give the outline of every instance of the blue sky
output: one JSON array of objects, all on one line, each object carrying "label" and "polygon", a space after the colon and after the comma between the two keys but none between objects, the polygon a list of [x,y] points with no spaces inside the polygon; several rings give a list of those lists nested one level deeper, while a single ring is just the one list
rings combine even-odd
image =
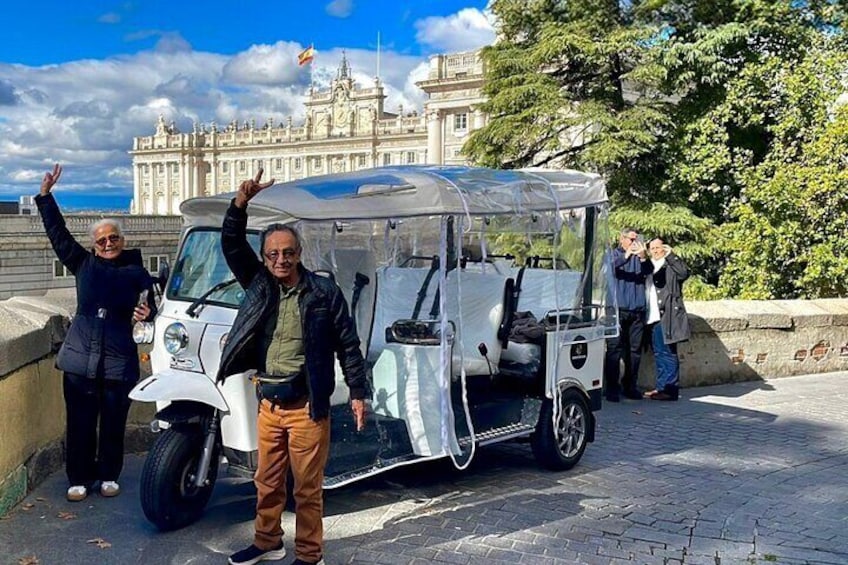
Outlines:
[{"label": "blue sky", "polygon": [[399,2],[380,0],[325,0],[266,2],[212,0],[202,3],[153,0],[77,2],[16,0],[0,4],[0,20],[6,23],[0,47],[0,199],[14,199],[21,194],[34,194],[42,174],[54,160],[65,164],[66,171],[57,190],[76,193],[65,200],[75,207],[113,207],[121,196],[128,202],[132,187],[129,151],[133,136],[152,134],[159,113],[185,131],[196,121],[203,123],[272,118],[279,122],[292,115],[296,123],[303,119],[303,97],[309,81],[309,71],[296,65],[296,54],[312,43],[316,48],[315,75],[319,85],[334,74],[344,49],[356,80],[366,85],[376,73],[377,32],[381,38],[381,77],[388,90],[387,109],[421,107],[425,98],[413,83],[426,75],[427,59],[432,54],[476,49],[495,40],[486,0],[442,0]]}]

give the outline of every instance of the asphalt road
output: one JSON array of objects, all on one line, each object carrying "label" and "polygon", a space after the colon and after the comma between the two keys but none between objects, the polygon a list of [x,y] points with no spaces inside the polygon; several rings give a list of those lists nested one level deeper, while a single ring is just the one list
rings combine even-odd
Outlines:
[{"label": "asphalt road", "polygon": [[[718,565],[732,563],[848,563],[848,373],[836,373],[685,390],[681,402],[630,401],[607,405],[598,413],[599,431],[580,464],[570,472],[552,473],[538,469],[526,443],[480,449],[471,469],[458,473],[445,461],[406,467],[326,494],[326,563],[410,564],[415,563],[495,564],[500,563],[677,563]],[[113,500],[92,496],[82,503],[65,502],[65,474],[55,473],[0,522],[0,562],[14,564],[224,564],[228,555],[251,541],[255,491],[250,481],[222,476],[203,519],[188,528],[163,535],[145,521],[139,504],[137,487],[143,456],[128,456],[122,483],[125,492]],[[284,516],[284,529],[293,533],[293,516]],[[293,550],[282,564],[293,561]]]}]

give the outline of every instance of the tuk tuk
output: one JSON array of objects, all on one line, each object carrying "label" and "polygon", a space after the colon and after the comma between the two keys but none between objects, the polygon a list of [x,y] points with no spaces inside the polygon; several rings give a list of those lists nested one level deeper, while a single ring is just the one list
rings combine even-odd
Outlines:
[{"label": "tuk tuk", "polygon": [[[447,457],[460,469],[467,467],[480,446],[518,439],[528,440],[540,465],[553,470],[566,470],[578,463],[595,434],[594,412],[600,409],[605,338],[617,335],[615,307],[605,304],[604,248],[608,201],[602,177],[572,170],[509,170],[425,165],[387,167],[294,180],[262,190],[249,204],[248,240],[258,253],[263,229],[273,223],[291,223],[302,234],[304,267],[332,278],[344,293],[358,331],[372,391],[365,430],[356,430],[340,368],[331,404],[331,446],[324,488],[335,488],[398,466]],[[211,496],[222,458],[230,472],[252,478],[257,462],[257,398],[249,372],[216,378],[222,350],[244,293],[225,263],[220,242],[221,223],[233,193],[189,199],[180,206],[184,221],[178,252],[165,286],[155,324],[136,327],[139,342],[151,342],[152,375],[137,384],[129,396],[136,401],[156,402],[158,411],[151,426],[159,434],[145,461],[141,481],[141,503],[146,517],[162,531],[180,528],[197,520]]]}]

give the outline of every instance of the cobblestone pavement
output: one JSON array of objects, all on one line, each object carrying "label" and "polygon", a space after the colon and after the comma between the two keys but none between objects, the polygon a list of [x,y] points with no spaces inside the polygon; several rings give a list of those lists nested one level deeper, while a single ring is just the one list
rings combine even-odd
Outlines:
[{"label": "cobblestone pavement", "polygon": [[[426,564],[569,563],[611,564],[848,563],[848,372],[685,390],[681,403],[635,401],[603,406],[596,442],[590,445],[581,463],[570,472],[552,473],[538,469],[526,443],[480,449],[472,467],[461,473],[443,461],[403,468],[326,494],[326,563]],[[253,490],[251,482],[233,478],[221,479],[203,520],[178,532],[158,533],[144,520],[138,501],[137,486],[142,457],[128,457],[123,494],[115,500],[93,496],[79,505],[64,501],[64,476],[57,472],[0,523],[0,563],[222,564],[229,553],[252,540]],[[287,514],[283,527],[293,533],[293,519]]]}]

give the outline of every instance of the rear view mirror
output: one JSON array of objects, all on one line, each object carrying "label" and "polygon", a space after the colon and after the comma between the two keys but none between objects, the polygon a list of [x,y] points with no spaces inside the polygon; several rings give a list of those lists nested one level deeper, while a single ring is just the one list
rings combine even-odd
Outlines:
[{"label": "rear view mirror", "polygon": [[167,260],[163,258],[160,261],[158,272],[156,277],[155,282],[159,287],[160,289],[164,289],[170,274],[170,268]]}]

